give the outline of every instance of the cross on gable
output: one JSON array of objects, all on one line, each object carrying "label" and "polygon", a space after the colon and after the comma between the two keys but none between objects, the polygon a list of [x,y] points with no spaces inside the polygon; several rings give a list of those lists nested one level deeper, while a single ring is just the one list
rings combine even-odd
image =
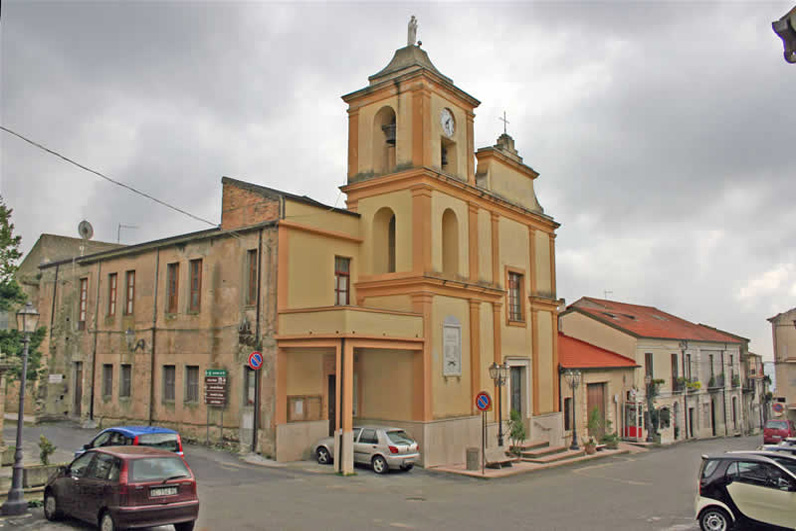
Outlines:
[{"label": "cross on gable", "polygon": [[510,123],[506,118],[506,113],[504,110],[503,115],[504,116],[497,118],[505,123],[503,125],[504,129],[504,134],[507,134],[507,124]]}]

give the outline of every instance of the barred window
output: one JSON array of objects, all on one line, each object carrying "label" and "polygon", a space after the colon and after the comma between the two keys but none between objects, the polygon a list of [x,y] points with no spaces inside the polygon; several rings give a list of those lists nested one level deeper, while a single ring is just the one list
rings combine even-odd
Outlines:
[{"label": "barred window", "polygon": [[122,364],[121,367],[120,383],[119,398],[131,396],[131,364]]},{"label": "barred window", "polygon": [[104,364],[103,367],[102,392],[103,397],[112,397],[113,379],[113,364]]},{"label": "barred window", "polygon": [[186,366],[185,381],[186,381],[185,402],[194,403],[199,401],[199,366]]},{"label": "barred window", "polygon": [[175,384],[176,370],[174,365],[163,365],[163,401],[175,401]]}]

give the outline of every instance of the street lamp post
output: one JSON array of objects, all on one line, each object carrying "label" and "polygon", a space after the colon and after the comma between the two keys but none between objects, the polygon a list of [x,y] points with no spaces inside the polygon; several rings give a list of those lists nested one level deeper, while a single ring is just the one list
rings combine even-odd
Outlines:
[{"label": "street lamp post", "polygon": [[27,512],[27,502],[24,498],[22,486],[23,465],[22,460],[23,456],[22,447],[22,433],[24,421],[24,404],[30,335],[37,329],[39,314],[30,302],[16,314],[18,329],[22,334],[23,346],[23,359],[19,390],[19,404],[16,433],[16,444],[11,488],[8,493],[6,502],[4,502],[0,511],[4,515],[19,515]]},{"label": "street lamp post", "polygon": [[564,374],[567,382],[571,389],[572,397],[572,440],[570,450],[578,450],[580,449],[578,444],[576,426],[576,419],[575,408],[576,398],[575,393],[580,383],[581,377],[581,372],[578,370],[567,369]]},{"label": "street lamp post", "polygon": [[499,364],[497,362],[493,362],[489,368],[489,374],[492,379],[497,389],[498,413],[498,446],[501,447],[504,445],[502,418],[502,388],[505,384],[508,377],[510,368],[507,363]]},{"label": "street lamp post", "polygon": [[647,409],[646,413],[647,425],[647,433],[646,442],[650,443],[654,442],[653,434],[652,417],[652,413],[653,399],[651,389],[652,391],[652,377],[648,373],[645,377],[646,391]]}]

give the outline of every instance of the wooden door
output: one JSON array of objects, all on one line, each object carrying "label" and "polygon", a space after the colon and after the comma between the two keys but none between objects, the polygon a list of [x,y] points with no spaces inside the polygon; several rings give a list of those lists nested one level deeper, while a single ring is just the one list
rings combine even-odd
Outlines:
[{"label": "wooden door", "polygon": [[594,414],[595,408],[597,412],[598,423],[589,430],[589,434],[599,440],[605,433],[605,383],[587,384],[587,419],[591,419]]}]

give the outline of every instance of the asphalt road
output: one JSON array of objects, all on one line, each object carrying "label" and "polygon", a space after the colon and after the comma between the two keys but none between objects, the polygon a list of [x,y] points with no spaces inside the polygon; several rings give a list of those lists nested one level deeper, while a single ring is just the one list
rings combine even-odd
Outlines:
[{"label": "asphalt road", "polygon": [[[362,467],[354,477],[334,476],[331,467],[304,462],[281,467],[247,463],[229,453],[196,446],[185,446],[186,457],[198,479],[201,508],[197,529],[210,530],[284,529],[289,530],[320,529],[338,530],[395,528],[452,530],[493,528],[543,530],[698,530],[693,511],[696,476],[701,454],[735,449],[751,449],[760,444],[760,436],[689,442],[636,454],[615,457],[497,480],[486,481],[416,469],[410,472],[379,476]],[[95,433],[64,424],[25,427],[25,440],[37,440],[41,432],[61,448],[77,448]],[[74,521],[52,524],[42,521],[40,508],[31,518],[32,529],[79,529],[90,528]],[[5,429],[6,440],[14,436],[12,424]]]}]

